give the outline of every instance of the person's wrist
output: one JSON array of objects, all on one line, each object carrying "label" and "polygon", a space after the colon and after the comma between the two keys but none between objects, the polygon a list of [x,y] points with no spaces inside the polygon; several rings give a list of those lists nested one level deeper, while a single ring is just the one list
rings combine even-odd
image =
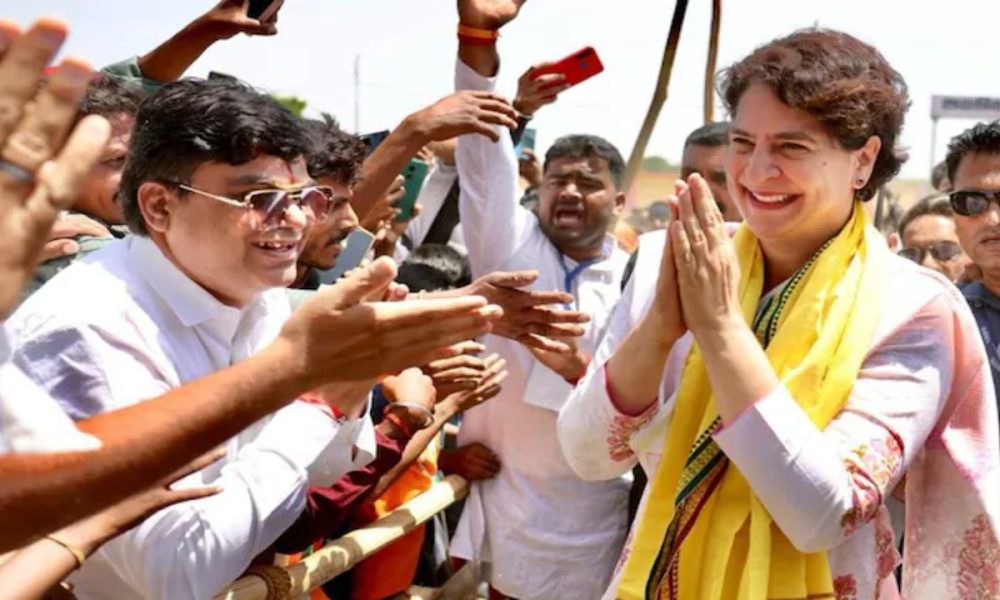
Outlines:
[{"label": "person's wrist", "polygon": [[459,398],[465,392],[456,392],[437,403],[434,409],[435,418],[442,421],[449,421],[461,413]]},{"label": "person's wrist", "polygon": [[236,33],[225,22],[221,22],[214,17],[211,12],[207,12],[190,23],[179,32],[180,36],[191,40],[195,40],[203,43],[210,44],[233,36]]},{"label": "person's wrist", "polygon": [[674,320],[665,315],[666,309],[659,308],[655,303],[643,318],[638,328],[649,340],[650,350],[666,355],[683,332],[678,330],[677,326],[671,322]]},{"label": "person's wrist", "polygon": [[322,370],[317,368],[308,360],[301,360],[306,353],[297,342],[283,334],[256,355],[257,359],[268,364],[264,372],[280,373],[287,384],[296,390],[293,397],[316,387],[322,383]]},{"label": "person's wrist", "polygon": [[586,375],[591,359],[589,356],[581,351],[577,350],[569,364],[563,376],[566,380],[575,384]]},{"label": "person's wrist", "polygon": [[405,426],[411,434],[431,426],[434,420],[434,411],[433,407],[429,408],[419,403],[420,409],[415,406],[403,406],[397,403],[392,403],[389,407],[400,406],[387,413],[395,415],[402,420]]},{"label": "person's wrist", "polygon": [[433,141],[432,136],[432,131],[427,118],[424,113],[425,109],[409,115],[403,119],[398,128],[401,133],[408,152],[414,154],[429,142]]},{"label": "person's wrist", "polygon": [[411,438],[413,433],[413,428],[408,424],[399,416],[388,412],[376,428],[387,437],[393,440],[407,440]]},{"label": "person's wrist", "polygon": [[122,533],[98,514],[63,528],[51,535],[53,537],[69,546],[79,550],[85,558],[91,556],[104,543]]},{"label": "person's wrist", "polygon": [[539,107],[528,102],[517,96],[512,103],[513,108],[523,117],[527,120],[530,120]]},{"label": "person's wrist", "polygon": [[731,345],[734,341],[747,334],[756,339],[742,315],[726,315],[703,324],[693,324],[691,330],[699,346],[705,352],[721,352]]}]

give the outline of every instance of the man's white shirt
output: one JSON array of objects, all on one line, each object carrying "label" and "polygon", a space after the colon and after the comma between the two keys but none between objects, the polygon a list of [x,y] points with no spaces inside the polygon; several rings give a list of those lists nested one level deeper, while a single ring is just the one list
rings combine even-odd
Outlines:
[{"label": "man's white shirt", "polygon": [[0,411],[0,454],[15,453],[44,453],[89,450],[98,448],[101,444],[97,439],[80,431],[57,403],[19,369],[9,362],[11,351],[5,327],[0,326]]},{"label": "man's white shirt", "polygon": [[[451,549],[457,557],[489,561],[492,584],[504,594],[525,600],[597,598],[605,589],[625,538],[629,479],[595,482],[582,481],[565,461],[556,438],[556,417],[573,388],[559,376],[536,361],[530,351],[512,340],[489,335],[485,341],[487,352],[497,352],[507,360],[509,374],[498,397],[465,413],[459,435],[460,446],[479,441],[498,454],[502,466],[495,478],[473,484]],[[593,318],[579,345],[584,352],[594,352],[620,293],[620,282],[628,256],[608,237],[602,260],[581,269],[576,277],[568,277],[578,265],[560,253],[543,233],[535,216],[519,205],[518,172],[511,138],[501,127],[501,140],[496,144],[484,136],[470,135],[460,137],[456,159],[462,187],[459,208],[473,277],[499,270],[539,270],[535,290],[567,290],[576,297],[574,309],[588,313]],[[496,79],[484,78],[459,61],[456,67],[456,89],[493,91]]]},{"label": "man's white shirt", "polygon": [[[26,301],[7,323],[12,345],[12,362],[76,420],[135,404],[229,366],[262,349],[275,338],[291,310],[283,289],[266,291],[241,310],[223,304],[181,272],[148,238],[130,237],[109,246],[64,270]],[[124,599],[143,598],[206,599],[232,581],[296,519],[304,507],[307,484],[326,485],[374,459],[374,432],[369,417],[338,423],[312,405],[298,401],[255,423],[227,442],[227,456],[220,462],[179,482],[178,486],[218,485],[224,490],[218,495],[166,508],[100,549],[72,579],[79,598]],[[0,398],[8,398],[19,390],[8,387],[13,378],[0,378]]]}]

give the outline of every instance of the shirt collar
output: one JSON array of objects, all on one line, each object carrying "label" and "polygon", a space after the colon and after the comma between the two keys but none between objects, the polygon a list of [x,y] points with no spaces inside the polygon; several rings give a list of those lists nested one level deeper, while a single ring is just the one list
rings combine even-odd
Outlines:
[{"label": "shirt collar", "polygon": [[1000,311],[1000,299],[984,285],[980,281],[975,281],[961,286],[961,290],[967,301],[973,304],[980,302],[989,305],[993,310]]},{"label": "shirt collar", "polygon": [[224,304],[191,279],[169,260],[152,240],[144,236],[131,236],[126,240],[130,265],[134,272],[139,274],[176,314],[185,327],[189,327],[201,324],[213,319],[222,318],[239,320],[243,312],[251,309],[262,300],[260,294],[243,310]]},{"label": "shirt collar", "polygon": [[606,234],[602,244],[602,253],[600,259],[592,264],[589,269],[608,271],[612,270],[614,266],[611,260],[617,247],[617,240],[611,233]]}]

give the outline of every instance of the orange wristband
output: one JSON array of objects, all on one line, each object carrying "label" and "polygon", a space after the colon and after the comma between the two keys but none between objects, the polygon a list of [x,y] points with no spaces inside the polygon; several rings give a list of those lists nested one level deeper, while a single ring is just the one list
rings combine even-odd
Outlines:
[{"label": "orange wristband", "polygon": [[482,29],[459,24],[457,32],[459,40],[464,43],[475,45],[493,45],[500,35],[498,30]]}]

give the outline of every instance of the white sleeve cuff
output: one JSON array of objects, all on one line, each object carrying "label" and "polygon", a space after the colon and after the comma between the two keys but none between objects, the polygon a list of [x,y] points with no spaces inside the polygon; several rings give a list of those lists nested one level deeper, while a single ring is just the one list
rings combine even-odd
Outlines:
[{"label": "white sleeve cuff", "polygon": [[484,77],[467,65],[460,59],[456,59],[455,86],[456,91],[467,90],[492,92],[496,89],[497,79],[497,75],[490,77]]},{"label": "white sleeve cuff", "polygon": [[849,499],[845,495],[848,491],[839,458],[817,427],[784,387],[779,386],[744,412],[713,436],[717,444],[743,475],[782,531],[797,549],[804,552],[813,552],[827,549],[831,541],[840,539],[839,520]]}]

